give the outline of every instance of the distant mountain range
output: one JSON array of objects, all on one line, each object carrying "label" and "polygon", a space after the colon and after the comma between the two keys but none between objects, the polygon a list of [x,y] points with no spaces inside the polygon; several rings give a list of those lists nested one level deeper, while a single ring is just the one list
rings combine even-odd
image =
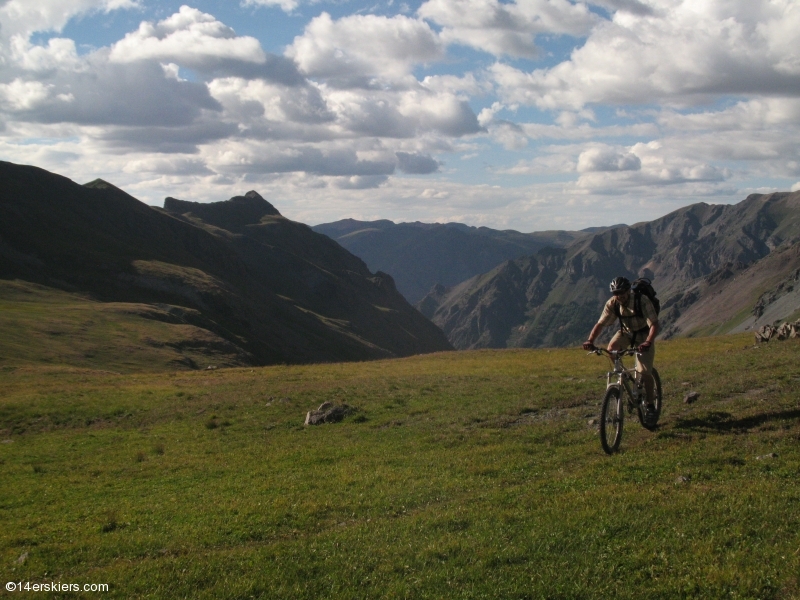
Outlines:
[{"label": "distant mountain range", "polygon": [[511,230],[500,231],[484,227],[472,227],[458,223],[437,224],[414,223],[395,223],[389,220],[367,221],[345,220],[313,226],[314,231],[325,234],[365,261],[369,269],[390,273],[395,280],[399,291],[412,303],[417,303],[436,285],[453,286],[471,277],[489,271],[503,261],[533,254],[544,247],[561,248],[587,236],[591,232],[553,231],[522,233]]},{"label": "distant mountain range", "polygon": [[158,319],[205,330],[209,335],[199,337],[225,343],[229,364],[259,364],[354,360],[402,356],[452,348],[440,330],[410,305],[396,289],[392,278],[384,273],[371,273],[364,263],[330,239],[283,217],[272,205],[253,191],[220,203],[204,204],[167,198],[164,209],[150,207],[101,179],[83,186],[39,168],[0,162],[0,280],[21,280],[82,295],[101,302],[131,303],[130,310],[145,318]]},{"label": "distant mountain range", "polygon": [[800,192],[753,195],[735,205],[693,204],[651,222],[615,227],[575,239],[563,247],[546,247],[527,257],[508,260],[489,271],[452,286],[437,286],[416,306],[442,328],[456,349],[563,346],[582,342],[598,318],[612,278],[621,275],[633,279],[642,275],[651,278],[662,302],[662,338],[746,331],[774,321],[800,317]]},{"label": "distant mountain range", "polygon": [[[234,365],[356,360],[402,356],[448,349],[561,346],[581,343],[595,322],[608,295],[608,282],[617,275],[651,278],[662,302],[662,338],[737,332],[800,317],[800,192],[753,195],[735,205],[693,204],[651,222],[571,231],[524,233],[446,224],[340,221],[311,228],[289,220],[255,192],[210,204],[167,198],[163,209],[147,206],[102,179],[83,186],[38,168],[0,162],[0,305],[21,310],[13,344],[0,347],[23,349],[32,356],[31,346],[51,340],[50,361],[62,354],[94,356],[106,339],[124,335],[131,353],[142,352],[143,345],[156,349],[148,356],[175,357],[176,365],[198,367],[198,357],[213,357],[215,364]],[[47,306],[73,306],[72,319],[55,317]],[[24,329],[41,317],[47,314],[52,320],[27,337]],[[72,335],[81,337],[81,344],[68,345]],[[2,323],[13,324],[7,307]],[[23,308],[37,304],[38,312]]]}]

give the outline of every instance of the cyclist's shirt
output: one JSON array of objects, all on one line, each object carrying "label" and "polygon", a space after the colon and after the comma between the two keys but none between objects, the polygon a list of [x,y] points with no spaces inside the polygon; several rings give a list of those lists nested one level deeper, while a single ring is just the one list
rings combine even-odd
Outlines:
[{"label": "cyclist's shirt", "polygon": [[[631,336],[635,333],[651,327],[653,324],[658,322],[658,316],[652,303],[645,295],[641,295],[641,305],[642,317],[636,316],[635,311],[635,294],[630,292],[628,300],[624,306],[620,305],[620,313],[623,331]],[[604,327],[612,325],[617,319],[614,304],[618,301],[613,296],[605,305],[602,313],[599,322]]]}]

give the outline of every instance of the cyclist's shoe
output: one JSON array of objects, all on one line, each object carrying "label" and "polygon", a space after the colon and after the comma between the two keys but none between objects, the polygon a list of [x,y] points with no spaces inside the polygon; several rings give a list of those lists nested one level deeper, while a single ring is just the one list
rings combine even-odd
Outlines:
[{"label": "cyclist's shoe", "polygon": [[644,421],[649,424],[654,423],[657,418],[656,408],[653,403],[644,402]]}]

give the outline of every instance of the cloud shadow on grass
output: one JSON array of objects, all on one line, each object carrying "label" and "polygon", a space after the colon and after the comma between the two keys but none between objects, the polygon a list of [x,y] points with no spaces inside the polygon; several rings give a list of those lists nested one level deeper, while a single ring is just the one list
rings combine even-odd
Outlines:
[{"label": "cloud shadow on grass", "polygon": [[742,433],[774,421],[800,420],[800,409],[794,409],[785,411],[771,412],[736,419],[730,412],[713,411],[702,417],[687,419],[678,418],[674,426],[675,429],[703,432],[715,431],[722,433]]}]

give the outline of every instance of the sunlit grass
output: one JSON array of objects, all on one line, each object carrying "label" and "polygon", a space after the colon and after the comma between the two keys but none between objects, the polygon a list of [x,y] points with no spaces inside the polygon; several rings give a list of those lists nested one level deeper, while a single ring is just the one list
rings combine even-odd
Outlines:
[{"label": "sunlit grass", "polygon": [[[488,598],[691,597],[792,598],[800,594],[800,471],[799,342],[795,339],[752,348],[750,335],[660,342],[658,360],[666,396],[661,428],[652,434],[628,419],[619,455],[603,454],[595,427],[607,362],[576,349],[488,351],[436,354],[392,361],[124,375],[71,368],[8,366],[0,369],[0,516],[0,558],[10,581],[109,582],[112,597],[339,597]],[[340,424],[304,428],[305,413],[325,401],[345,402],[359,410]],[[688,390],[701,392],[697,404],[681,403]]]}]

